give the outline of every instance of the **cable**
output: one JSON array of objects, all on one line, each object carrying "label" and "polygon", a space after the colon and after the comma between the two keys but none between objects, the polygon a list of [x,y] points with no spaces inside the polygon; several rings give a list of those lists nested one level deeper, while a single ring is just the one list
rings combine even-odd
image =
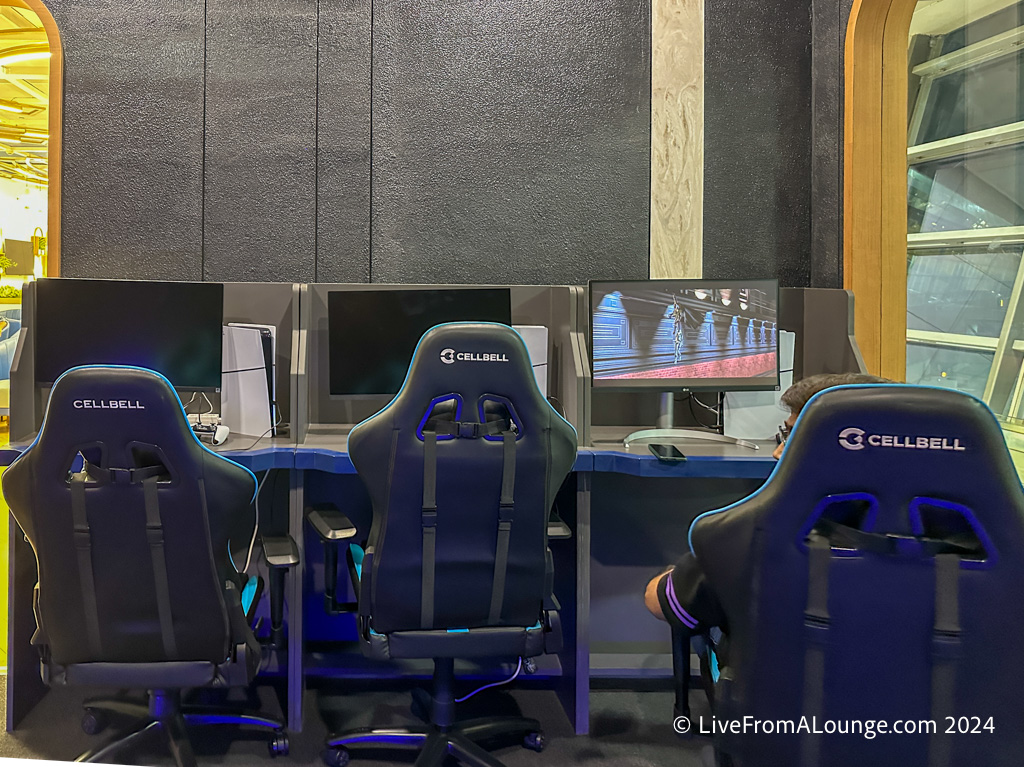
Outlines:
[{"label": "cable", "polygon": [[263,486],[272,471],[268,469],[258,484],[254,500],[255,513],[254,528],[248,551],[246,561],[242,573],[246,573],[250,566],[257,536],[259,528],[259,497]]},{"label": "cable", "polygon": [[708,405],[702,402],[698,398],[691,394],[691,399],[701,406],[719,416],[719,410]]},{"label": "cable", "polygon": [[[272,431],[279,426],[280,426],[284,419],[279,415],[277,422],[271,427],[253,441],[251,444],[244,448],[239,449],[243,451],[247,451],[252,449],[265,437]],[[273,402],[274,408],[276,411],[276,402]],[[237,448],[232,448],[233,452]]]},{"label": "cable", "polygon": [[[688,396],[687,400],[691,416],[699,427],[708,429],[716,427],[713,425],[708,425],[702,422],[694,409],[693,404],[695,397],[691,392]],[[704,408],[708,408],[705,404]]]},{"label": "cable", "polygon": [[518,664],[516,672],[509,678],[503,681],[489,684],[483,686],[463,697],[455,699],[455,703],[460,703],[465,701],[482,691],[491,688],[505,685],[510,683],[516,679],[522,670],[523,666],[523,660],[521,656],[518,660]]},{"label": "cable", "polygon": [[210,409],[203,414],[210,414],[214,412],[214,407],[211,400],[210,400],[205,392],[201,392],[203,398],[208,404]]}]

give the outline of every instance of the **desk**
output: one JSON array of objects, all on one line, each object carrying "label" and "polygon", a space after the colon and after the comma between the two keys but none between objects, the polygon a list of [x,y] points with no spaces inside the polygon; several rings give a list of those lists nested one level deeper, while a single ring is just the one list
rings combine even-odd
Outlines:
[{"label": "desk", "polygon": [[[641,596],[646,582],[663,567],[678,560],[688,548],[686,531],[696,515],[737,501],[758,488],[774,469],[773,442],[760,443],[758,451],[720,443],[678,442],[688,460],[674,464],[660,462],[642,445],[615,449],[630,429],[597,429],[595,439],[610,441],[579,449],[574,469],[556,499],[557,512],[574,533],[571,539],[550,541],[555,567],[555,592],[560,602],[565,646],[559,655],[538,660],[538,673],[522,682],[555,690],[577,734],[589,731],[590,678],[670,677],[669,629],[646,611]],[[323,552],[314,535],[306,546],[304,508],[326,500],[338,504],[365,538],[373,514],[368,497],[347,453],[348,427],[314,426],[298,446],[283,438],[265,438],[252,445],[252,439],[234,435],[216,451],[254,470],[289,469],[288,530],[302,553],[301,567],[288,579],[285,597],[289,641],[286,653],[274,661],[272,673],[287,673],[287,726],[295,732],[302,730],[304,681],[308,677],[348,679],[387,678],[430,678],[428,664],[373,664],[360,655],[352,616],[328,615],[323,608]],[[11,614],[7,695],[9,731],[46,692],[39,678],[37,656],[29,644],[34,625],[31,603],[36,576],[34,556],[11,519]],[[466,665],[458,669],[463,678],[505,678],[511,673],[503,665]],[[28,445],[14,445],[0,453],[0,459],[11,461]],[[342,573],[338,584],[348,584]]]},{"label": "desk", "polygon": [[673,440],[688,459],[677,463],[659,462],[642,443],[612,450],[614,440],[621,441],[632,429],[594,428],[595,447],[580,451],[592,455],[593,469],[581,477],[580,507],[590,522],[589,556],[581,564],[588,569],[579,576],[589,584],[587,624],[584,632],[589,645],[589,679],[640,678],[671,678],[670,629],[646,610],[641,597],[648,581],[665,567],[678,561],[689,550],[687,534],[692,520],[701,513],[729,505],[759,489],[777,464],[771,456],[776,444],[772,441],[758,442],[758,450],[732,445],[692,440]]}]

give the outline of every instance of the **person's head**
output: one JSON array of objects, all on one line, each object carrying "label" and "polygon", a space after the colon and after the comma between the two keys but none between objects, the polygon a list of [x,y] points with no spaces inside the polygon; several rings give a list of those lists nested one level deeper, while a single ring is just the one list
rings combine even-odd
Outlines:
[{"label": "person's head", "polygon": [[[788,436],[803,408],[812,397],[823,390],[837,386],[859,384],[877,384],[894,383],[891,380],[868,374],[852,373],[843,373],[839,374],[819,374],[805,378],[793,384],[781,395],[781,403],[789,412],[781,432],[783,439]],[[785,441],[781,441],[772,455],[777,459],[781,456]]]}]

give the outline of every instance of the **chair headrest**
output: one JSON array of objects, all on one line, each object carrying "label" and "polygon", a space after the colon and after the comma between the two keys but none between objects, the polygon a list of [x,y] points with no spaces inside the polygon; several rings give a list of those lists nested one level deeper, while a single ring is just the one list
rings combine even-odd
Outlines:
[{"label": "chair headrest", "polygon": [[[819,469],[824,461],[845,475],[869,481],[873,471],[890,466],[936,469],[943,467],[957,473],[978,462],[988,464],[997,456],[1006,458],[1006,450],[999,425],[986,405],[974,397],[951,389],[895,384],[870,384],[833,387],[815,395],[802,412],[787,450],[797,453],[811,448]],[[802,462],[791,459],[786,465],[796,466]],[[922,480],[930,484],[933,478],[922,476]]]},{"label": "chair headrest", "polygon": [[478,404],[483,395],[499,394],[513,401],[548,406],[539,390],[525,344],[517,332],[509,326],[495,323],[450,323],[433,327],[421,338],[413,357],[407,376],[395,401],[396,407],[408,402],[412,407],[422,409],[425,403],[440,395],[455,393],[462,399],[463,420],[477,420]]},{"label": "chair headrest", "polygon": [[202,450],[188,423],[178,396],[165,377],[148,369],[123,366],[84,366],[71,369],[61,375],[52,388],[38,442],[41,454],[66,451],[70,445],[78,449],[85,445],[102,445],[107,454],[105,458],[123,467],[128,456],[129,442],[161,446],[165,451]]},{"label": "chair headrest", "polygon": [[922,506],[942,506],[987,530],[994,537],[1019,536],[1024,526],[1020,480],[1010,457],[999,425],[989,408],[977,398],[954,390],[898,384],[838,386],[815,395],[801,413],[778,468],[766,486],[775,494],[770,524],[805,525],[813,507],[844,497],[867,502],[870,527],[877,532],[921,535]]}]

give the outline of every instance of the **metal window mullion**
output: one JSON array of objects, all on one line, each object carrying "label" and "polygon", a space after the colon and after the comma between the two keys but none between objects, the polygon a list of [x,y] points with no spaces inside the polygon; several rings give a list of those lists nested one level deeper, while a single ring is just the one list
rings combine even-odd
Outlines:
[{"label": "metal window mullion", "polygon": [[[1014,353],[1015,329],[1020,328],[1024,317],[1022,313],[1021,297],[1024,290],[1024,249],[1022,249],[1021,256],[995,352],[983,394],[983,400],[997,412],[1012,392],[1017,378],[1017,370],[1020,365],[1020,358]],[[1017,368],[1010,369],[1012,357]]]},{"label": "metal window mullion", "polygon": [[922,144],[908,146],[908,166],[946,159],[957,158],[981,152],[1017,146],[1024,143],[1024,120],[986,129],[958,135]]},{"label": "metal window mullion", "polygon": [[927,76],[939,77],[980,65],[1001,57],[1019,52],[1024,44],[1024,26],[1020,26],[923,63],[913,68],[912,74],[922,77]]},{"label": "metal window mullion", "polygon": [[1008,226],[980,229],[955,230],[915,233],[908,234],[908,249],[913,250],[940,247],[957,247],[984,244],[1009,245],[1024,244],[1024,226]]}]

